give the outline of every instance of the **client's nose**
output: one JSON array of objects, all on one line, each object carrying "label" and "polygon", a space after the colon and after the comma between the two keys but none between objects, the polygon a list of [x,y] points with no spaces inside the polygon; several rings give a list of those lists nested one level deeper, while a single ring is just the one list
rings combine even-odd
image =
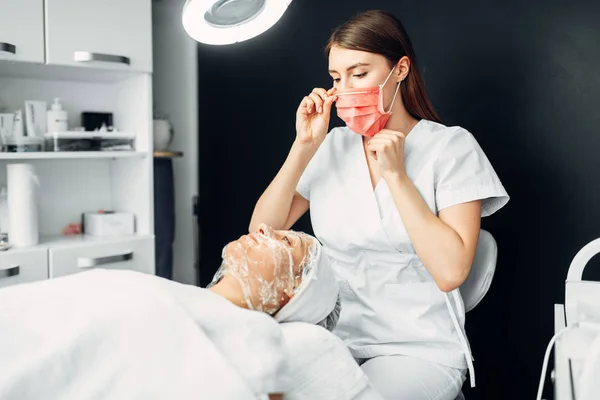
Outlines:
[{"label": "client's nose", "polygon": [[271,237],[274,231],[271,227],[263,223],[261,223],[258,227],[256,231],[258,233],[264,235],[268,237]]}]

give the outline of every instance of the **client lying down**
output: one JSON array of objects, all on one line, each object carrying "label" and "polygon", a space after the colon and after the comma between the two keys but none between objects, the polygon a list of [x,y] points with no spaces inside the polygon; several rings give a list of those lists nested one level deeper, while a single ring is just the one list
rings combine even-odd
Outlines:
[{"label": "client lying down", "polygon": [[340,311],[337,285],[332,271],[318,241],[309,235],[287,231],[274,231],[262,225],[257,233],[245,236],[228,244],[223,251],[223,262],[209,289],[181,284],[154,276],[134,272],[97,269],[59,278],[0,289],[0,398],[29,400],[34,399],[251,399],[282,398],[274,395],[284,393],[284,400],[306,398],[339,399],[378,398],[371,390],[365,377],[341,342],[326,330],[334,327]]},{"label": "client lying down", "polygon": [[223,261],[212,282],[208,287],[213,291],[241,307],[263,312],[273,316],[278,322],[298,321],[320,325],[332,331],[338,320],[341,308],[337,283],[327,257],[323,254],[321,245],[314,237],[300,232],[288,231],[276,231],[265,225],[261,225],[255,233],[243,236],[236,241],[229,243],[223,250]]}]

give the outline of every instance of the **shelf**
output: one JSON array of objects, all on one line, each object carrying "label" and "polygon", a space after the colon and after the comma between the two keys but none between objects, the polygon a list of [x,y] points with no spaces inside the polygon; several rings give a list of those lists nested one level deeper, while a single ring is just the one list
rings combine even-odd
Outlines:
[{"label": "shelf", "polygon": [[135,234],[134,235],[114,236],[92,236],[86,235],[60,236],[41,236],[40,239],[39,244],[34,246],[21,248],[10,248],[7,250],[0,252],[0,254],[12,252],[17,253],[22,253],[30,251],[34,249],[47,248],[74,248],[96,244],[121,243],[142,239],[150,239],[154,238],[154,235]]},{"label": "shelf", "polygon": [[99,82],[109,83],[123,80],[143,74],[142,72],[131,71],[124,67],[117,69],[112,65],[108,68],[84,65],[78,66],[71,66],[53,65],[24,62],[18,62],[6,60],[0,60],[0,77],[66,81]]},{"label": "shelf", "polygon": [[111,236],[100,236],[80,235],[66,236],[62,235],[56,236],[42,236],[40,239],[40,244],[37,246],[57,248],[85,246],[92,244],[121,243],[133,240],[145,239],[154,237],[153,235],[133,234],[135,235]]},{"label": "shelf", "polygon": [[183,152],[181,151],[174,151],[165,150],[161,151],[154,151],[153,153],[153,157],[156,158],[172,158],[183,157]]},{"label": "shelf", "polygon": [[128,158],[142,158],[146,156],[147,152],[123,151],[93,151],[89,152],[79,151],[77,152],[18,152],[12,153],[4,152],[0,153],[0,161],[7,160],[30,160],[59,159],[105,159]]}]

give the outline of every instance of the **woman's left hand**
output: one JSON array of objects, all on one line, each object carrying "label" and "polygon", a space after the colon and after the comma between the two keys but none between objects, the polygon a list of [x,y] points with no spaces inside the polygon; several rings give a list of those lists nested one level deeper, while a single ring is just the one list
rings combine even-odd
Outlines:
[{"label": "woman's left hand", "polygon": [[404,160],[404,149],[405,135],[401,132],[384,129],[369,139],[367,147],[369,157],[375,159],[379,167],[379,172],[384,179],[391,175],[400,176],[405,173]]}]

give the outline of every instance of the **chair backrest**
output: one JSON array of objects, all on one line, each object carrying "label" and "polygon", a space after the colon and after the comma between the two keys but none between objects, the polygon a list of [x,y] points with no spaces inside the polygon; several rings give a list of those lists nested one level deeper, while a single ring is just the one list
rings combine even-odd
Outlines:
[{"label": "chair backrest", "polygon": [[590,242],[580,249],[573,259],[568,270],[565,289],[565,312],[567,326],[583,319],[589,319],[600,320],[600,281],[593,281],[583,280],[583,273],[590,260],[595,256],[600,253],[600,237]]},{"label": "chair backrest", "polygon": [[497,244],[493,236],[488,231],[481,229],[474,259],[470,272],[467,278],[460,287],[460,291],[465,307],[465,311],[469,311],[477,306],[489,290],[495,272],[497,259]]}]

